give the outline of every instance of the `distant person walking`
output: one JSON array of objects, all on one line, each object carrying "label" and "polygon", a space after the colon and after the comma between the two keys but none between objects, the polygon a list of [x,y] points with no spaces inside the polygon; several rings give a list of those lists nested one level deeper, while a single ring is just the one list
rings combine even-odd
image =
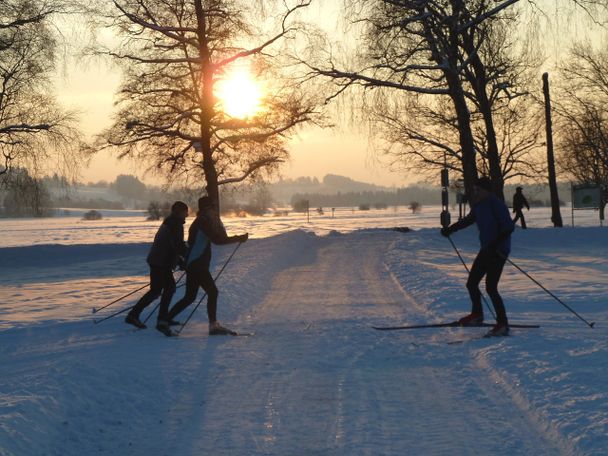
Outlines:
[{"label": "distant person walking", "polygon": [[175,304],[169,313],[169,320],[173,319],[196,299],[199,286],[207,293],[207,312],[209,324],[209,335],[219,335],[236,334],[223,326],[217,321],[217,310],[218,290],[210,271],[211,253],[211,243],[221,245],[242,242],[247,242],[248,234],[236,236],[228,236],[220,218],[218,209],[209,197],[201,197],[198,201],[199,210],[196,218],[190,227],[188,239],[189,249],[186,265],[186,292],[183,298]]},{"label": "distant person walking", "polygon": [[126,316],[125,322],[142,329],[146,328],[145,324],[141,322],[139,317],[144,308],[161,295],[161,299],[156,329],[166,334],[171,332],[169,327],[173,322],[168,317],[169,304],[176,289],[176,285],[173,275],[173,269],[182,261],[187,249],[184,240],[184,231],[183,226],[188,215],[188,205],[178,200],[171,206],[171,213],[162,223],[156,234],[147,259],[150,269],[150,289],[136,304]]},{"label": "distant person walking", "polygon": [[521,221],[522,230],[527,228],[523,212],[523,207],[525,206],[529,212],[530,207],[527,200],[523,194],[523,188],[520,186],[518,186],[515,193],[513,197],[513,212],[517,215],[513,221],[514,225],[516,224],[518,220],[522,220]]},{"label": "distant person walking", "polygon": [[470,314],[460,319],[459,323],[464,326],[472,326],[482,323],[484,319],[479,283],[486,275],[486,290],[492,301],[496,314],[497,321],[494,327],[488,332],[487,336],[498,336],[509,335],[509,326],[505,308],[501,297],[498,291],[498,284],[502,271],[510,250],[510,239],[514,226],[507,207],[504,202],[491,192],[492,188],[490,179],[482,176],[475,184],[470,198],[471,210],[467,216],[448,227],[442,228],[441,234],[447,237],[459,230],[476,223],[479,230],[479,237],[481,248],[472,265],[466,285],[472,302],[472,309]]}]

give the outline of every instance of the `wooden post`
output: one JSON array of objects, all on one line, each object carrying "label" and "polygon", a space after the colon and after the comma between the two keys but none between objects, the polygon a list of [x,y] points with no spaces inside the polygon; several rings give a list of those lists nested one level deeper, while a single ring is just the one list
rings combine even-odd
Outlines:
[{"label": "wooden post", "polygon": [[555,168],[552,131],[551,109],[548,74],[547,72],[542,75],[544,96],[545,102],[546,132],[547,157],[548,171],[548,176],[551,199],[552,213],[551,219],[555,227],[562,227],[563,225],[560,211]]}]

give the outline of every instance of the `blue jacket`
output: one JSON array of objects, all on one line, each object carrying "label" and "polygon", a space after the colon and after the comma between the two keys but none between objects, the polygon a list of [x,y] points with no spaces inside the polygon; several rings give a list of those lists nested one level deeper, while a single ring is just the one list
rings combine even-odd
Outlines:
[{"label": "blue jacket", "polygon": [[194,268],[202,268],[208,270],[210,265],[211,255],[211,244],[223,245],[238,242],[240,238],[239,236],[228,236],[224,227],[219,217],[215,217],[207,213],[200,213],[196,218],[190,227],[188,240],[189,250],[186,263],[186,270],[188,271]]},{"label": "blue jacket", "polygon": [[509,254],[511,246],[511,242],[510,235],[514,229],[514,225],[511,219],[509,211],[505,203],[494,194],[490,194],[488,197],[474,205],[468,215],[450,227],[451,232],[456,231],[476,223],[479,230],[479,236],[480,244],[482,249],[488,248],[495,241],[500,237],[503,237],[496,249],[505,255]]}]

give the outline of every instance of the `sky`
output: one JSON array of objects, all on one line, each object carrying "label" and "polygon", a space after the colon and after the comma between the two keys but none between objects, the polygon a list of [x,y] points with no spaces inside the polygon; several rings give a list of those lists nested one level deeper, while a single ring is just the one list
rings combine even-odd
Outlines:
[{"label": "sky", "polygon": [[[291,159],[282,166],[281,173],[284,178],[292,178],[302,176],[313,176],[321,178],[327,174],[341,174],[361,181],[400,186],[410,180],[406,176],[390,172],[377,161],[373,152],[368,146],[367,138],[350,127],[321,129],[314,127],[307,127],[295,135],[289,144]],[[87,137],[91,138],[111,124],[114,107],[115,93],[120,81],[120,75],[118,71],[100,62],[84,68],[74,68],[58,80],[59,96],[63,104],[79,111],[82,129]],[[119,174],[134,174],[151,183],[157,180],[152,176],[144,176],[143,171],[144,167],[130,160],[117,160],[110,152],[102,152],[92,159],[89,166],[82,170],[82,178],[84,182],[104,180],[111,181]]]},{"label": "sky", "polygon": [[[316,177],[320,179],[327,174],[339,174],[361,181],[389,186],[403,186],[415,180],[410,177],[390,171],[377,160],[377,155],[369,146],[369,142],[365,134],[358,132],[356,128],[343,125],[337,128],[329,128],[305,127],[295,135],[289,143],[290,160],[282,165],[280,172],[281,178],[294,178],[302,176]],[[79,112],[80,125],[87,138],[91,139],[111,124],[114,107],[115,95],[120,82],[120,71],[108,62],[77,59],[70,59],[70,63],[64,66],[56,79],[58,95],[63,105]],[[81,182],[95,182],[100,180],[113,181],[118,174],[135,174],[147,183],[162,183],[157,176],[144,174],[146,166],[130,160],[118,160],[111,152],[101,152],[91,159],[90,164],[81,170]],[[335,26],[335,21],[328,18],[337,16],[339,2],[319,1],[310,9],[309,16],[317,25],[325,24],[329,27]],[[84,31],[80,30],[71,39],[82,40]]]},{"label": "sky", "polygon": [[[378,155],[373,149],[365,131],[361,131],[338,120],[339,128],[323,129],[307,126],[289,141],[290,160],[281,167],[280,174],[284,179],[305,176],[321,178],[327,174],[339,174],[361,181],[388,186],[403,186],[417,181],[416,177],[390,171],[378,159]],[[65,65],[56,81],[59,98],[64,105],[79,112],[83,131],[89,140],[111,124],[115,96],[120,80],[120,71],[104,61],[85,62],[77,59],[70,59],[72,63]],[[144,174],[145,166],[129,160],[118,160],[109,151],[97,154],[81,172],[81,181],[92,182],[102,180],[113,181],[118,174],[135,174],[147,183],[161,183],[158,177]],[[340,2],[325,1],[314,2],[308,14],[310,20],[325,28],[340,28],[339,11]],[[581,28],[576,26],[570,33],[580,38]],[[553,40],[553,49],[560,49],[555,34],[549,41]],[[549,62],[557,57],[549,55]]]}]

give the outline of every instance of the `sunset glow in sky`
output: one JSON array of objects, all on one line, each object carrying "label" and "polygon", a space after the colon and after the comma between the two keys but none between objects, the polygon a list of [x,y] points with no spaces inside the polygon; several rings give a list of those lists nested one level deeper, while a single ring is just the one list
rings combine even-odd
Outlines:
[{"label": "sunset glow in sky", "polygon": [[[416,176],[408,176],[390,171],[378,161],[379,153],[371,147],[373,143],[368,136],[367,129],[352,125],[342,119],[331,119],[336,128],[326,129],[305,126],[289,141],[291,157],[281,168],[280,173],[285,178],[308,176],[320,178],[329,173],[347,176],[357,180],[388,186],[404,186],[417,180]],[[84,63],[74,57],[65,63],[56,81],[58,98],[66,107],[75,109],[80,113],[81,127],[89,140],[110,125],[115,111],[115,97],[120,81],[120,70],[101,61]],[[218,82],[216,93],[229,116],[246,119],[263,109],[264,86],[263,81],[254,81],[246,67],[236,65],[224,82]],[[104,180],[113,181],[118,174],[134,174],[150,183],[161,183],[158,177],[143,174],[147,165],[127,160],[119,161],[108,151],[98,153],[82,171],[82,180],[86,182]],[[342,2],[322,1],[313,3],[303,14],[303,19],[312,23],[339,39],[345,39]],[[551,42],[542,71],[555,71],[555,65],[560,59],[560,49],[565,50],[574,39],[587,39],[600,42],[600,34],[592,31],[586,22],[584,27],[575,25],[561,35],[549,37]],[[556,29],[561,29],[560,24],[556,24]],[[560,44],[559,40],[567,41]]]},{"label": "sunset glow in sky", "polygon": [[259,82],[255,81],[251,75],[249,69],[245,66],[239,66],[227,74],[225,79],[219,81],[216,86],[216,96],[220,99],[220,104],[224,112],[231,117],[242,118],[247,118],[255,116],[261,109],[262,95],[262,90]]}]

